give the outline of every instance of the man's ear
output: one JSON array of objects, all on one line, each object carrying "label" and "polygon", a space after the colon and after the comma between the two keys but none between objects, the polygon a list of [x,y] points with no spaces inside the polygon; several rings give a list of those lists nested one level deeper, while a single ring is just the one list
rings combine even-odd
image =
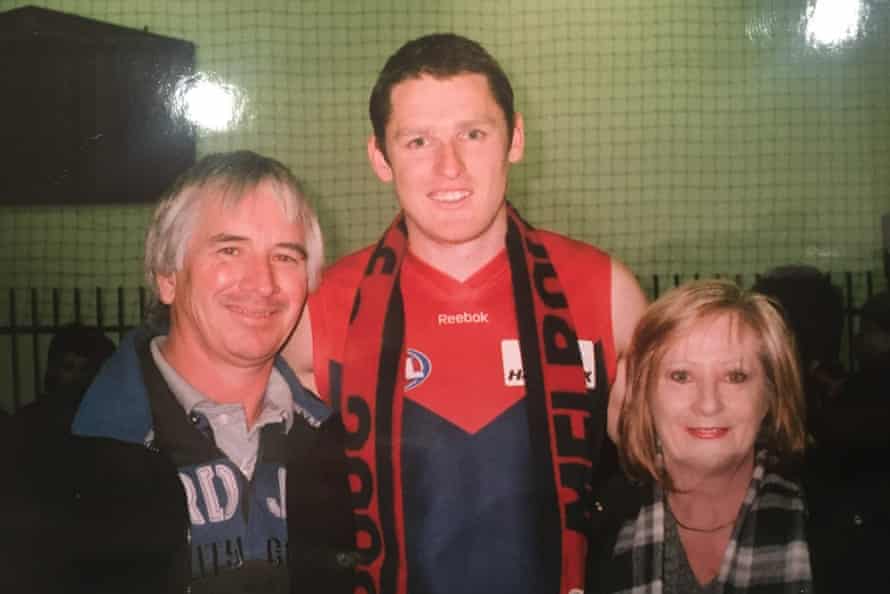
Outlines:
[{"label": "man's ear", "polygon": [[393,177],[392,169],[388,162],[386,157],[379,146],[375,135],[371,134],[368,140],[367,145],[368,157],[373,170],[379,179],[386,183],[392,182]]},{"label": "man's ear", "polygon": [[523,158],[524,150],[524,121],[521,113],[516,112],[514,118],[514,126],[511,143],[508,153],[508,161],[511,163],[517,163]]},{"label": "man's ear", "polygon": [[159,298],[162,303],[168,305],[172,304],[174,299],[176,286],[176,272],[165,274],[155,273],[155,279],[158,286]]}]

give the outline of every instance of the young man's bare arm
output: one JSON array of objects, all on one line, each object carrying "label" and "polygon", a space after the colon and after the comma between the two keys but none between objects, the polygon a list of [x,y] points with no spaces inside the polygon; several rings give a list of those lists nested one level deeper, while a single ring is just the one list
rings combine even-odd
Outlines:
[{"label": "young man's bare arm", "polygon": [[633,332],[640,317],[647,306],[647,299],[632,272],[624,264],[612,258],[612,276],[611,280],[612,292],[611,296],[613,335],[615,343],[616,357],[622,358],[630,342]]},{"label": "young man's bare arm", "polygon": [[613,335],[617,361],[616,377],[610,392],[608,411],[608,433],[614,442],[617,437],[617,423],[624,397],[626,388],[624,357],[637,323],[647,306],[647,300],[634,275],[627,267],[617,260],[612,259],[611,292]]},{"label": "young man's bare arm", "polygon": [[304,387],[318,393],[314,375],[313,340],[309,308],[307,304],[296,328],[289,340],[285,345],[282,351],[282,355],[295,373]]}]

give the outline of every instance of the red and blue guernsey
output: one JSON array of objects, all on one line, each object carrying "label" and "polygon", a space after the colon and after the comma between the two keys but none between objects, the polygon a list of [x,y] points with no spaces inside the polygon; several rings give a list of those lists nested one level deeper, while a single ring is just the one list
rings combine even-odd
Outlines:
[{"label": "red and blue guernsey", "polygon": [[367,556],[358,583],[369,592],[418,593],[492,592],[533,594],[582,591],[586,515],[584,499],[604,435],[607,391],[615,363],[611,323],[610,257],[597,249],[555,234],[533,230],[511,212],[507,249],[465,281],[459,282],[414,257],[405,248],[404,227],[398,220],[379,244],[342,259],[325,273],[320,290],[310,298],[317,386],[322,396],[341,408],[346,425],[358,546]]}]

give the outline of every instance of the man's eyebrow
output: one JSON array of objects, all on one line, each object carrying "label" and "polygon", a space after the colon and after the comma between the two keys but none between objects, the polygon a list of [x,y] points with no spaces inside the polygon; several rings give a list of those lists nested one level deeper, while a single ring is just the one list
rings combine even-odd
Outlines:
[{"label": "man's eyebrow", "polygon": [[299,254],[304,258],[308,258],[308,253],[306,248],[304,244],[296,242],[280,242],[276,246],[286,249],[291,250]]},{"label": "man's eyebrow", "polygon": [[423,127],[404,127],[396,130],[392,138],[398,139],[409,136],[418,136],[426,134],[429,132],[429,128]]},{"label": "man's eyebrow", "polygon": [[[478,117],[460,121],[455,124],[455,128],[462,130],[478,126],[496,126],[498,122],[497,118],[486,116]],[[416,136],[428,134],[430,133],[431,128],[427,126],[407,126],[403,128],[396,129],[393,138],[398,139],[408,136]]]},{"label": "man's eyebrow", "polygon": [[[213,243],[223,243],[236,242],[243,243],[249,241],[248,237],[223,232],[210,237],[210,241]],[[276,244],[277,247],[293,251],[305,258],[309,255],[305,246],[305,245],[299,242],[280,242]]]},{"label": "man's eyebrow", "polygon": [[244,242],[248,240],[248,238],[244,236],[241,236],[223,232],[214,235],[210,237],[210,242],[214,243],[235,242]]},{"label": "man's eyebrow", "polygon": [[481,116],[481,117],[460,121],[458,124],[458,126],[463,128],[476,126],[485,125],[493,126],[498,124],[498,119],[490,116]]}]

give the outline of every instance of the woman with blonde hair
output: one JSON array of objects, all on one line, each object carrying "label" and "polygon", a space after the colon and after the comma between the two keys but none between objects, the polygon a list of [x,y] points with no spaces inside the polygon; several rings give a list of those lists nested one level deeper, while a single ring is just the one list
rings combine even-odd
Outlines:
[{"label": "woman with blonde hair", "polygon": [[778,309],[765,297],[744,291],[730,281],[712,280],[695,282],[679,287],[652,304],[639,322],[626,357],[627,391],[617,424],[619,457],[627,476],[596,502],[587,592],[740,592],[759,593],[812,591],[812,565],[807,539],[807,519],[802,488],[786,474],[805,447],[804,402],[794,343]]}]

